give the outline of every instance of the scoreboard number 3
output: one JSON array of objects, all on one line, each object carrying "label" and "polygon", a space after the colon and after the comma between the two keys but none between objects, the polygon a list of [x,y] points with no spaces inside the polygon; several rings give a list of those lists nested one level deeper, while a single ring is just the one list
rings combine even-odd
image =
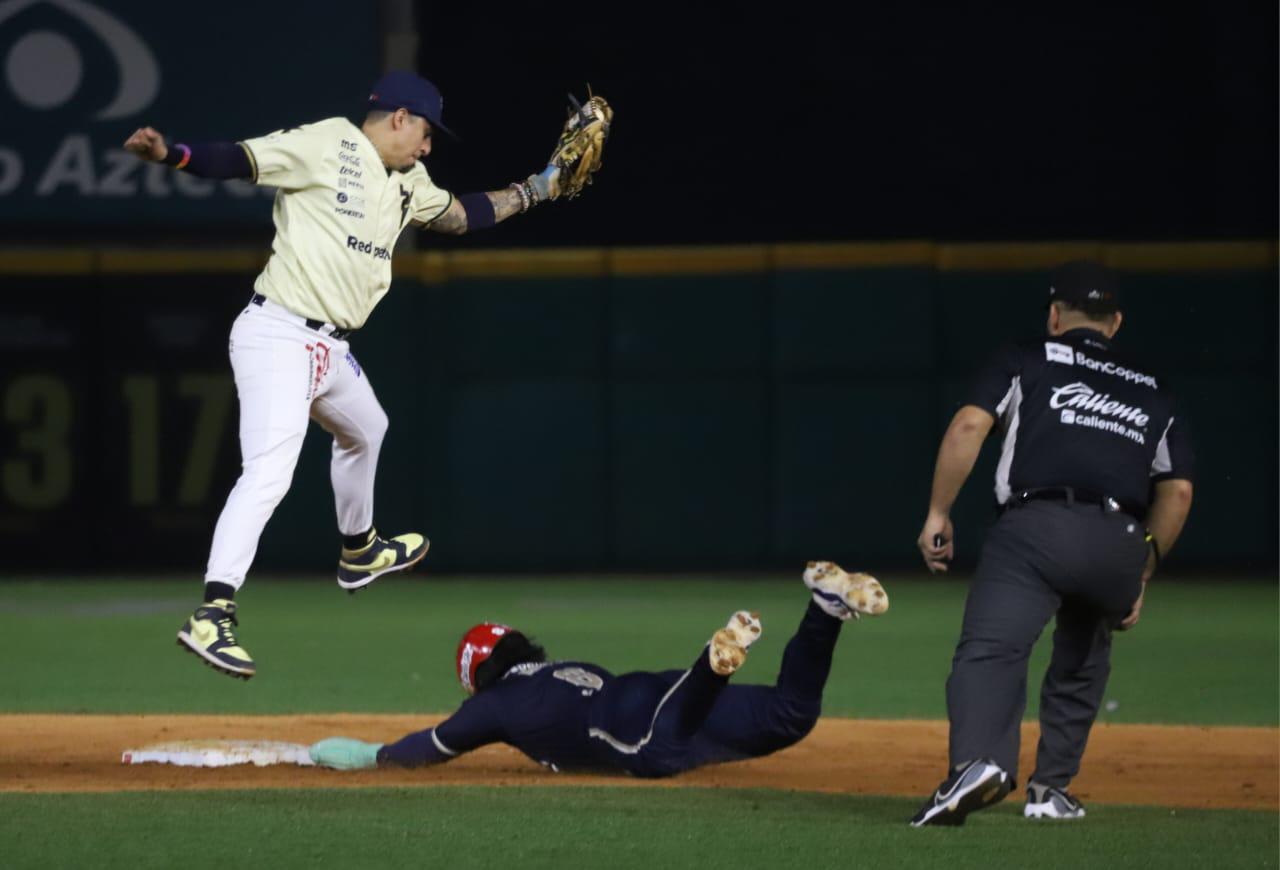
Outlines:
[{"label": "scoreboard number 3", "polygon": [[16,430],[15,455],[5,460],[0,468],[0,484],[8,501],[20,508],[35,510],[55,508],[67,499],[72,487],[72,455],[69,442],[73,415],[72,393],[63,379],[51,375],[33,374],[16,377],[5,392],[3,404],[4,421]]},{"label": "scoreboard number 3", "polygon": [[[235,388],[229,375],[185,372],[174,377],[151,374],[125,376],[119,386],[125,409],[128,506],[144,508],[166,505],[193,507],[206,503],[217,468],[219,450],[230,422]],[[5,428],[11,431],[13,448],[0,459],[0,496],[10,505],[23,510],[52,510],[63,506],[73,495],[78,463],[98,461],[119,462],[109,457],[87,459],[75,453],[73,437],[77,406],[71,386],[65,378],[46,372],[19,375],[2,388],[0,407]],[[195,408],[185,441],[162,437],[162,425],[177,414],[188,420],[189,408]],[[86,450],[100,449],[102,438],[83,440]],[[165,471],[174,476],[174,482],[162,487]]]}]

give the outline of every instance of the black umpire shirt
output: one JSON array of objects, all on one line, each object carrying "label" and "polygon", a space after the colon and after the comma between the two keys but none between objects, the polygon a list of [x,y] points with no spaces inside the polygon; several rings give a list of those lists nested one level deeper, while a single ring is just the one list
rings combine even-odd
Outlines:
[{"label": "black umpire shirt", "polygon": [[1154,482],[1174,478],[1191,480],[1194,460],[1184,423],[1175,412],[1173,397],[1157,378],[1141,367],[1121,359],[1111,350],[1111,342],[1096,329],[1078,328],[1057,336],[1009,346],[999,352],[977,379],[968,403],[989,411],[1000,423],[1005,435],[994,486],[997,502],[1003,506],[1018,491],[1067,486],[1116,499],[1128,513],[1145,518]]}]

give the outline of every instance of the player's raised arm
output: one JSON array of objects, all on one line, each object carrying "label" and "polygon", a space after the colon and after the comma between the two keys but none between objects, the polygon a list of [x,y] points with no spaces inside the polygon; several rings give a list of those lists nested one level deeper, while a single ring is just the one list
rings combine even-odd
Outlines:
[{"label": "player's raised arm", "polygon": [[415,220],[415,224],[437,232],[458,235],[493,226],[516,214],[526,212],[536,204],[557,198],[560,169],[549,164],[542,173],[530,176],[523,182],[514,183],[504,190],[467,194],[454,198],[440,216],[426,222]]},{"label": "player's raised arm", "polygon": [[575,198],[590,181],[602,163],[602,153],[612,122],[613,110],[603,98],[592,95],[584,106],[571,97],[572,111],[545,169],[501,190],[467,194],[451,199],[446,208],[428,218],[415,215],[414,223],[437,232],[459,234],[490,227],[518,213],[522,213],[541,203],[562,198]]},{"label": "player's raised arm", "polygon": [[157,130],[148,126],[136,130],[124,143],[124,149],[149,162],[163,162],[168,153],[168,149],[163,137]]},{"label": "player's raised arm", "polygon": [[239,143],[213,143],[192,145],[176,144],[170,147],[160,133],[152,127],[143,127],[135,131],[124,143],[124,149],[146,161],[161,163],[202,178],[221,179],[248,179],[254,176],[253,164],[244,146]]}]

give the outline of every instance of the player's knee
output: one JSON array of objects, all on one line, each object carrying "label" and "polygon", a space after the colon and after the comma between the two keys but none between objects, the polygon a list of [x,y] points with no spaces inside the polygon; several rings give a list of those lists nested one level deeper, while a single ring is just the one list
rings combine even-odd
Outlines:
[{"label": "player's knee", "polygon": [[376,414],[370,419],[366,428],[366,437],[371,447],[376,447],[380,446],[384,438],[389,427],[389,416],[379,407]]},{"label": "player's knee", "polygon": [[350,439],[343,444],[343,439],[339,439],[340,446],[349,451],[370,452],[379,450],[389,426],[389,419],[386,413],[378,406],[375,413],[371,413],[366,419],[361,420],[359,430],[348,438]]},{"label": "player's knee", "polygon": [[780,695],[774,699],[769,711],[768,718],[770,729],[777,739],[782,741],[777,748],[781,748],[799,741],[808,735],[816,725],[821,713],[821,704],[807,698],[792,698]]},{"label": "player's knee", "polygon": [[380,449],[389,425],[389,418],[379,406],[360,421],[359,425],[348,430],[336,432],[334,436],[336,448],[347,455],[375,453]]},{"label": "player's knee", "polygon": [[953,661],[953,670],[957,665],[1020,661],[1030,656],[1031,648],[1027,645],[1001,639],[984,639],[972,638],[962,640],[955,650]]},{"label": "player's knee", "polygon": [[1106,660],[1099,660],[1089,661],[1051,661],[1048,672],[1054,677],[1060,680],[1073,681],[1077,680],[1091,683],[1100,680],[1105,680],[1111,672],[1110,662]]},{"label": "player's knee", "polygon": [[261,500],[274,509],[282,501],[288,490],[291,480],[287,477],[276,477],[265,482],[259,490]]},{"label": "player's knee", "polygon": [[249,463],[244,466],[238,487],[244,487],[259,501],[272,507],[278,505],[289,489],[292,477],[293,467],[274,467],[267,463]]},{"label": "player's knee", "polygon": [[780,732],[788,739],[793,742],[797,742],[807,736],[815,727],[820,715],[820,706],[807,704],[794,704],[785,706],[780,712],[779,719]]}]

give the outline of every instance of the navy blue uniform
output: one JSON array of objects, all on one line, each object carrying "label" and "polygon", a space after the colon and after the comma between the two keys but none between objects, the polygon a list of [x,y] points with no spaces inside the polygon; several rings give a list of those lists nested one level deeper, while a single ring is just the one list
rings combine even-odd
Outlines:
[{"label": "navy blue uniform", "polygon": [[792,745],[810,732],[820,713],[822,695],[842,622],[810,603],[796,635],[788,642],[776,686],[734,686],[711,670],[705,648],[687,671],[635,672],[616,676],[594,664],[572,661],[517,665],[495,684],[465,701],[447,721],[380,748],[377,761],[410,766],[438,763],[490,743],[503,742],[553,770],[621,770],[645,777],[668,776],[703,765],[761,756]]}]

